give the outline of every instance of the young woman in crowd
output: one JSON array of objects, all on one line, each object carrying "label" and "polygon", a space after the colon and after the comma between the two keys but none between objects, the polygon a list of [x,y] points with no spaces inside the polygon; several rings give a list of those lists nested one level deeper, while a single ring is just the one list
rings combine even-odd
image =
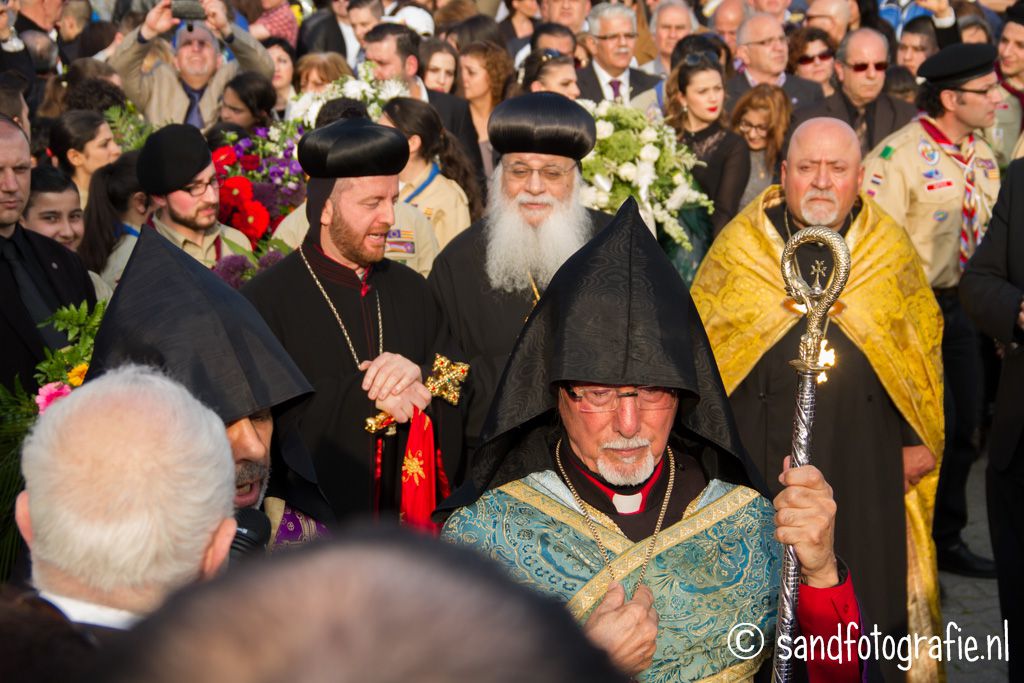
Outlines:
[{"label": "young woman in crowd", "polygon": [[538,49],[529,54],[524,61],[520,71],[519,84],[521,93],[538,92],[555,92],[574,100],[578,98],[580,94],[575,66],[573,58],[549,49]]},{"label": "young woman in crowd", "polygon": [[271,38],[263,42],[274,63],[274,73],[271,81],[276,95],[274,114],[278,120],[289,120],[289,111],[292,99],[297,94],[294,87],[295,73],[295,51],[287,42],[279,38]]},{"label": "young woman in crowd", "polygon": [[255,127],[268,126],[274,118],[274,109],[277,103],[277,94],[271,81],[261,74],[249,71],[240,73],[230,80],[225,87],[221,100],[219,117],[221,121],[238,125],[250,131]]},{"label": "young woman in crowd", "polygon": [[317,93],[322,92],[331,83],[346,75],[352,75],[351,70],[341,55],[331,52],[316,52],[304,55],[298,60],[295,71],[300,93],[312,92]]},{"label": "young woman in crowd", "polygon": [[825,31],[814,27],[803,27],[792,32],[789,37],[789,56],[787,71],[800,77],[820,84],[827,98],[835,92],[834,70],[836,47],[831,38]]},{"label": "young woman in crowd", "polygon": [[406,136],[409,142],[410,154],[408,162],[398,176],[403,185],[399,199],[419,208],[433,225],[439,248],[443,248],[449,241],[482,215],[482,203],[473,168],[458,144],[444,129],[439,115],[429,104],[410,98],[396,98],[389,101],[384,107],[380,123],[396,128]]},{"label": "young woman in crowd", "polygon": [[121,149],[114,139],[110,128],[103,115],[93,111],[73,110],[63,114],[54,124],[50,132],[49,149],[61,169],[74,181],[79,193],[82,207],[87,207],[91,177],[96,170],[116,160],[120,155]]},{"label": "young woman in crowd", "polygon": [[691,149],[707,165],[695,167],[693,177],[715,205],[711,220],[715,236],[736,214],[750,173],[750,159],[743,139],[722,125],[724,98],[724,85],[722,67],[712,53],[690,53],[676,68],[675,75],[678,92],[669,103],[669,123],[677,130],[681,142]]},{"label": "young woman in crowd", "polygon": [[741,209],[745,207],[770,185],[778,181],[780,156],[786,136],[792,108],[788,97],[780,87],[765,84],[756,86],[740,97],[734,108],[731,120],[732,129],[743,137],[749,150],[750,168],[749,179],[739,203]]},{"label": "young woman in crowd", "polygon": [[520,39],[527,39],[531,36],[538,21],[536,17],[539,16],[539,0],[503,0],[510,15],[500,22],[498,26],[506,45],[513,43]]},{"label": "young woman in crowd", "polygon": [[419,75],[428,89],[448,94],[461,94],[461,77],[460,79],[458,53],[450,43],[436,38],[427,38],[422,41],[419,52]]},{"label": "young woman in crowd", "polygon": [[132,251],[143,225],[147,222],[153,210],[149,197],[143,192],[136,175],[136,167],[139,151],[132,151],[123,155],[116,161],[98,170],[93,176],[90,190],[91,200],[84,216],[84,235],[78,253],[86,267],[91,271],[99,273],[103,280],[112,288],[116,285]]},{"label": "young woman in crowd", "polygon": [[487,136],[487,125],[492,111],[504,98],[508,86],[513,74],[513,61],[505,49],[491,42],[476,42],[468,45],[460,51],[460,65],[465,99],[469,101],[469,107],[478,138],[486,175],[490,176],[494,166],[494,155]]}]

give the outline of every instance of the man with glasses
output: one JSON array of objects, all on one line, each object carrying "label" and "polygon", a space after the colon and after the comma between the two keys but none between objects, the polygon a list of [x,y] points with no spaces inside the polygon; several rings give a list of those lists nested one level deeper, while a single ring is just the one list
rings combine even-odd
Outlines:
[{"label": "man with glasses", "polygon": [[485,218],[456,236],[436,258],[428,280],[447,319],[451,333],[472,369],[466,383],[466,445],[475,448],[502,369],[522,326],[556,270],[608,220],[607,215],[585,209],[579,201],[582,184],[578,163],[596,144],[595,120],[582,107],[557,93],[533,93],[505,101],[494,110],[489,123],[489,140],[502,156],[491,177]]},{"label": "man with glasses", "polygon": [[[860,618],[852,583],[858,579],[834,555],[831,538],[837,508],[822,473],[813,466],[789,469],[777,476],[783,490],[773,505],[762,493],[761,479],[740,442],[712,352],[689,293],[630,198],[613,221],[561,267],[524,327],[506,366],[488,418],[486,441],[476,454],[468,483],[442,505],[442,512],[452,512],[442,531],[448,541],[467,544],[502,565],[515,579],[566,605],[590,637],[626,675],[641,681],[753,680],[759,670],[770,669],[782,541],[794,545],[801,564],[798,619],[802,635],[831,633]],[[810,681],[860,681],[858,661],[822,662],[808,664]],[[743,623],[762,632],[767,648],[756,642],[746,654],[727,646],[730,630]]]},{"label": "man with glasses", "polygon": [[136,171],[141,188],[152,198],[156,208],[151,220],[152,227],[167,239],[209,268],[223,256],[229,255],[238,250],[251,251],[252,247],[248,238],[241,232],[218,222],[219,198],[219,184],[208,145],[198,129],[187,124],[171,124],[150,135],[140,153]]},{"label": "man with glasses", "polygon": [[740,71],[726,82],[726,110],[730,112],[738,98],[757,84],[767,84],[781,87],[789,97],[794,108],[824,99],[824,92],[819,84],[785,72],[788,59],[788,42],[781,22],[770,14],[755,14],[744,21],[737,34],[737,57],[741,63]]},{"label": "man with glasses", "polygon": [[965,488],[969,471],[978,454],[975,438],[981,415],[982,378],[979,337],[958,301],[958,286],[963,269],[984,235],[1000,187],[1000,173],[994,152],[976,132],[992,125],[1001,95],[994,67],[996,48],[982,44],[958,44],[949,46],[922,64],[919,74],[925,78],[916,102],[923,113],[908,125],[882,141],[865,160],[864,191],[907,230],[920,257],[928,280],[943,311],[942,351],[946,391],[946,435],[935,507],[933,530],[940,569],[971,576],[994,578],[993,561],[974,554],[960,537],[967,520]]},{"label": "man with glasses", "polygon": [[597,102],[607,100],[629,104],[634,97],[654,87],[660,79],[630,66],[634,59],[637,41],[637,31],[636,16],[633,10],[623,5],[605,2],[595,6],[588,17],[588,23],[591,29],[588,41],[593,58],[587,66],[578,70],[577,75],[581,98]]},{"label": "man with glasses", "polygon": [[866,155],[883,139],[910,122],[917,110],[908,103],[883,93],[888,52],[888,43],[884,35],[870,28],[862,28],[847,34],[840,44],[836,55],[835,72],[841,88],[823,101],[803,107],[795,112],[793,127],[813,118],[826,116],[839,119],[850,125],[858,136],[862,155]]},{"label": "man with glasses", "polygon": [[646,72],[664,79],[671,71],[671,56],[675,47],[682,38],[691,34],[694,23],[692,9],[682,0],[662,0],[654,10],[651,19],[654,40],[657,51],[656,57],[640,68]]}]

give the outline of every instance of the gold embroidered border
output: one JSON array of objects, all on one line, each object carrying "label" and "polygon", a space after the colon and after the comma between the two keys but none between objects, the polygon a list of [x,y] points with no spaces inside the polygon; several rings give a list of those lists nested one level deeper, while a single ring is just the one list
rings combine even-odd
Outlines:
[{"label": "gold embroidered border", "polygon": [[[504,485],[498,489],[511,496],[570,526],[588,538],[594,537],[583,516],[546,495],[517,480]],[[620,555],[635,545],[623,534],[608,516],[589,506],[588,507],[593,519],[598,523],[598,530],[602,541],[610,552]]]},{"label": "gold embroidered border", "polygon": [[738,664],[729,667],[711,676],[699,680],[697,683],[735,683],[748,681],[752,681],[754,676],[767,658],[771,651],[769,648],[764,648],[760,654],[755,657],[748,660],[742,661]]},{"label": "gold embroidered border", "polygon": [[[731,491],[703,509],[696,515],[684,519],[665,530],[658,537],[652,556],[680,543],[707,529],[746,506],[759,496],[758,492],[746,487],[738,486]],[[618,576],[627,576],[643,564],[648,540],[633,545],[613,561],[611,567],[606,567],[596,575],[574,595],[567,605],[571,613],[578,619],[582,618],[593,606],[603,598],[612,579],[612,570]]]}]

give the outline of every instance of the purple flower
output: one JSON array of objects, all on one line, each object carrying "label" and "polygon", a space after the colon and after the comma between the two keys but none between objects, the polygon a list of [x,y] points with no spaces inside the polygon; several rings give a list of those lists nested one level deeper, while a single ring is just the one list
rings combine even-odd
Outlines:
[{"label": "purple flower", "polygon": [[275,249],[271,249],[260,258],[258,262],[257,272],[260,273],[278,263],[284,258],[284,254],[280,251]]},{"label": "purple flower", "polygon": [[255,136],[262,138],[267,138],[269,130],[267,127],[255,127],[252,132]]},{"label": "purple flower", "polygon": [[288,168],[291,173],[300,177],[303,171],[301,164],[296,160],[290,160]]},{"label": "purple flower", "polygon": [[242,138],[236,145],[236,151],[241,150],[243,153],[251,148],[254,144],[251,139],[247,138]]},{"label": "purple flower", "polygon": [[243,284],[253,275],[252,270],[252,265],[248,258],[242,255],[236,254],[232,254],[223,257],[217,261],[212,269],[214,273],[234,289],[240,289]]}]

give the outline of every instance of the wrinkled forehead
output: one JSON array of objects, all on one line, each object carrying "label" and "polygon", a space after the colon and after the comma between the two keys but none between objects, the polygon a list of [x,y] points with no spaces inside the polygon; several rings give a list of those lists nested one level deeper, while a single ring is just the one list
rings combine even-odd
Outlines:
[{"label": "wrinkled forehead", "polygon": [[178,30],[175,37],[175,45],[178,50],[186,46],[194,46],[207,45],[213,48],[216,44],[215,38],[210,30],[204,25],[199,23],[191,24],[191,30],[188,25],[183,24]]}]

